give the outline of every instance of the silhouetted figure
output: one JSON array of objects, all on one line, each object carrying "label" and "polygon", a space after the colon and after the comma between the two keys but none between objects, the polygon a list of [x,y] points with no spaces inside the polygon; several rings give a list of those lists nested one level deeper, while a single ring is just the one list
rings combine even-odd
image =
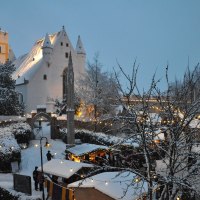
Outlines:
[{"label": "silhouetted figure", "polygon": [[49,150],[47,154],[46,154],[48,162],[49,160],[50,162],[51,158],[53,158],[53,156],[50,152]]},{"label": "silhouetted figure", "polygon": [[33,172],[33,176],[35,188],[36,192],[38,189],[38,182],[39,184],[38,179],[38,170],[37,172],[38,167],[36,166],[34,171]]},{"label": "silhouetted figure", "polygon": [[43,186],[44,182],[44,177],[42,173],[40,171],[38,174],[39,190],[42,191],[43,191],[43,190],[44,184]]}]

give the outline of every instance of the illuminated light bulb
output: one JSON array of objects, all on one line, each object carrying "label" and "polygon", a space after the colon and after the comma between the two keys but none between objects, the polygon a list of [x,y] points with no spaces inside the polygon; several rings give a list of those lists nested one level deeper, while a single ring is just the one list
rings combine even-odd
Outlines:
[{"label": "illuminated light bulb", "polygon": [[38,144],[33,145],[37,148],[38,146]]},{"label": "illuminated light bulb", "polygon": [[73,172],[73,169],[71,167],[70,172]]},{"label": "illuminated light bulb", "polygon": [[94,182],[93,178],[92,180],[91,178],[91,182]]},{"label": "illuminated light bulb", "polygon": [[60,163],[63,164],[63,161],[61,159]]},{"label": "illuminated light bulb", "polygon": [[12,149],[14,149],[13,145],[11,148]]},{"label": "illuminated light bulb", "polygon": [[135,180],[136,183],[140,182],[140,180],[141,179],[137,178]]},{"label": "illuminated light bulb", "polygon": [[105,185],[108,185],[108,182],[106,180]]},{"label": "illuminated light bulb", "polygon": [[1,148],[2,148],[1,144],[0,147]]},{"label": "illuminated light bulb", "polygon": [[58,154],[56,153],[55,151],[54,155]]}]

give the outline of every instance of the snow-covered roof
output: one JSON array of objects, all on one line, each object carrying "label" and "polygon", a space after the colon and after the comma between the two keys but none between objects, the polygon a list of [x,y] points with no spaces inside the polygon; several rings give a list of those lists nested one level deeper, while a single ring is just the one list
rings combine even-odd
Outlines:
[{"label": "snow-covered roof", "polygon": [[[92,164],[88,164],[84,163],[70,161],[70,160],[53,159],[43,164],[43,169],[44,173],[50,174],[65,178],[69,178],[70,177],[82,168],[84,167],[88,168],[86,167],[92,168],[93,166]],[[41,168],[41,167],[39,167],[38,169],[40,172]]]},{"label": "snow-covered roof", "polygon": [[77,156],[79,156],[95,151],[103,149],[106,150],[109,148],[106,146],[93,144],[85,143],[83,144],[77,145],[66,150],[69,152]]},{"label": "snow-covered roof", "polygon": [[[24,84],[26,80],[30,80],[33,76],[39,69],[41,67],[42,55],[42,48],[44,43],[44,39],[46,38],[43,38],[37,41],[36,42],[33,47],[29,53],[25,55],[20,57],[13,62],[14,66],[15,66],[16,70],[13,74],[13,79],[17,80],[16,81],[16,85],[20,84]],[[48,35],[51,43],[53,47],[54,45],[58,36],[60,32],[59,32],[52,35]]]},{"label": "snow-covered roof", "polygon": [[37,105],[37,109],[46,109],[47,106],[45,105]]},{"label": "snow-covered roof", "polygon": [[142,193],[147,192],[147,182],[145,182],[141,180],[140,182],[134,181],[137,177],[136,174],[126,171],[124,172],[107,172],[101,173],[91,177],[87,178],[84,180],[79,181],[69,184],[68,187],[73,187],[90,188],[94,188],[111,197],[115,199],[128,200],[133,200],[139,197]]},{"label": "snow-covered roof", "polygon": [[200,120],[198,119],[194,119],[190,122],[189,126],[192,128],[200,128]]},{"label": "snow-covered roof", "polygon": [[151,121],[149,122],[154,123],[161,122],[162,119],[159,114],[155,113],[149,113],[148,116],[148,121]]}]

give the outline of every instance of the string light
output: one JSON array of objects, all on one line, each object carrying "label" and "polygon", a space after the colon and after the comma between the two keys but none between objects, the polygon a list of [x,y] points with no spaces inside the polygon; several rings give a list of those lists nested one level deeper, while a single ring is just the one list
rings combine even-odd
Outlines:
[{"label": "string light", "polygon": [[94,182],[93,178],[92,180],[91,178],[91,182]]},{"label": "string light", "polygon": [[60,162],[62,165],[64,163],[62,159]]},{"label": "string light", "polygon": [[105,185],[108,185],[108,182],[106,180]]},{"label": "string light", "polygon": [[38,146],[38,144],[33,145],[37,148]]},{"label": "string light", "polygon": [[73,172],[73,168],[72,169],[71,167],[70,172]]}]

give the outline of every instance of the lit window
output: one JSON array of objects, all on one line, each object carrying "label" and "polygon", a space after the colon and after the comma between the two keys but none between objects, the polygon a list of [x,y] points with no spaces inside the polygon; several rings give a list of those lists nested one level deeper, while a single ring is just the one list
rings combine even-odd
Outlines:
[{"label": "lit window", "polygon": [[43,79],[46,80],[47,80],[47,75],[45,75],[47,74],[43,75]]}]

